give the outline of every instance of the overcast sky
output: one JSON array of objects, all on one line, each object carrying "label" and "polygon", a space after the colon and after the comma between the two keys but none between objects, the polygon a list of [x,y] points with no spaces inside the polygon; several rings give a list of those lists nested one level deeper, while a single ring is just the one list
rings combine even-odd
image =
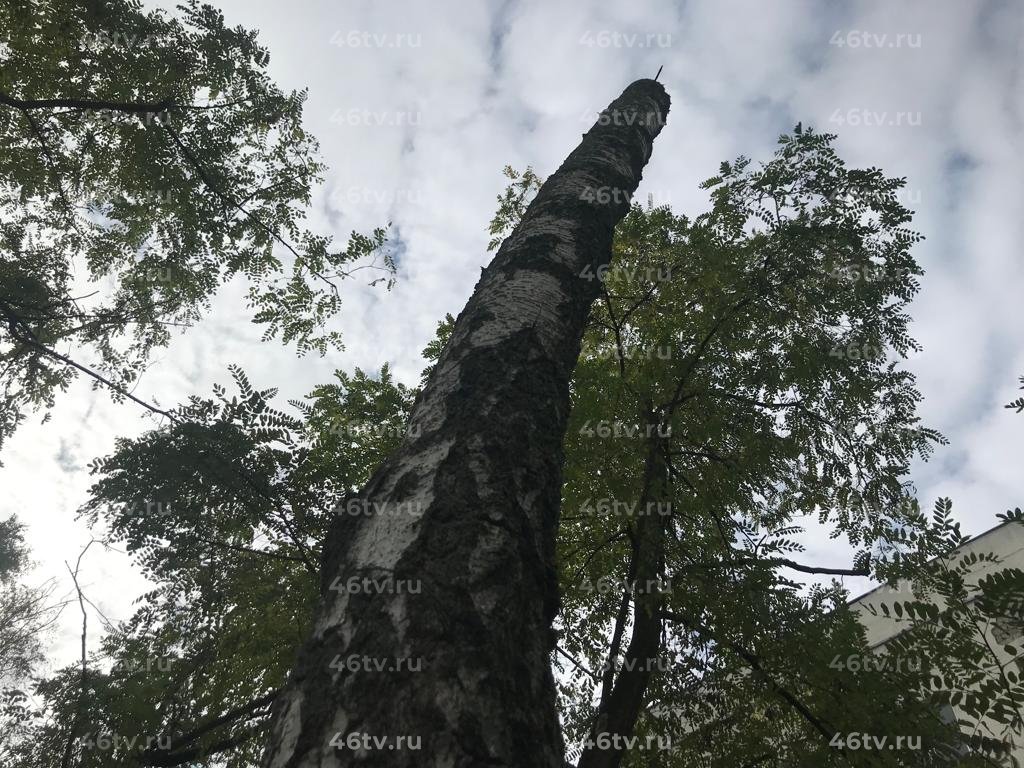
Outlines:
[{"label": "overcast sky", "polygon": [[[390,293],[353,279],[345,285],[344,353],[297,360],[289,348],[259,342],[261,330],[249,323],[240,285],[221,292],[208,319],[160,354],[135,392],[170,406],[229,380],[226,365],[238,362],[258,387],[280,386],[282,399],[302,396],[338,368],[375,370],[387,362],[409,385],[418,382],[422,350],[445,312],[458,313],[488,260],[486,231],[507,164],[550,175],[604,108],[630,81],[657,73],[672,97],[672,109],[637,194],[693,216],[705,210],[707,195],[697,184],[740,153],[761,161],[796,121],[839,135],[838,150],[851,166],[876,166],[909,180],[903,198],[917,213],[914,224],[927,237],[915,252],[926,273],[913,311],[913,333],[926,349],[906,363],[919,377],[923,421],[951,439],[929,463],[912,467],[923,506],[949,495],[966,532],[976,534],[995,524],[995,513],[1024,503],[1024,474],[1019,470],[1024,418],[1004,409],[1024,371],[1020,323],[1024,282],[1022,166],[1024,3],[951,0],[865,2],[585,0],[364,0],[216,0],[230,23],[258,29],[271,52],[270,72],[284,89],[309,88],[306,125],[320,140],[330,171],[310,213],[310,223],[341,238],[392,221],[400,259],[398,284]],[[71,586],[63,561],[73,562],[91,534],[74,516],[89,487],[88,461],[110,452],[115,436],[136,434],[153,425],[130,405],[117,405],[82,381],[61,397],[49,424],[28,423],[8,442],[0,471],[0,518],[16,512],[27,524],[39,581],[55,576],[65,593]],[[83,587],[98,609],[112,620],[126,618],[144,585],[125,556],[93,548],[83,562]],[[815,534],[802,561],[849,566],[849,548]],[[69,609],[51,646],[63,664],[76,655],[81,617]],[[865,580],[847,580],[855,593],[867,586]]]}]

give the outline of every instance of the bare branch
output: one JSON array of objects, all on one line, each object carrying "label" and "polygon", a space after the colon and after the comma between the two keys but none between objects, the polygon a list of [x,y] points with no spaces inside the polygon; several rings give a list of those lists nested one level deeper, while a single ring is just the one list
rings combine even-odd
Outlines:
[{"label": "bare branch", "polygon": [[78,728],[84,715],[84,707],[87,688],[87,613],[85,607],[83,594],[78,581],[78,575],[82,558],[95,541],[91,540],[80,553],[74,569],[65,561],[66,566],[72,578],[77,595],[82,617],[80,689],[75,716],[70,727],[61,763],[61,768],[69,768],[75,739]]}]

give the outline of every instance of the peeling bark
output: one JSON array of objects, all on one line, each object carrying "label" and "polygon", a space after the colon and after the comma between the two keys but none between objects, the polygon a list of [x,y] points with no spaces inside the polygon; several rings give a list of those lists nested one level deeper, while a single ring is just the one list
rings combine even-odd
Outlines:
[{"label": "peeling bark", "polygon": [[[272,732],[264,760],[265,768],[323,768],[349,765],[434,768],[502,767],[563,768],[564,755],[549,659],[554,643],[551,625],[559,604],[554,560],[570,377],[598,282],[580,277],[587,266],[595,273],[610,261],[613,229],[625,214],[670,106],[663,87],[650,79],[632,83],[611,105],[561,166],[542,186],[517,229],[507,238],[481,277],[411,414],[409,437],[338,514],[324,548],[321,601],[312,636],[301,650],[286,689],[275,704]],[[399,671],[350,670],[349,659],[362,657],[395,665],[406,660]]]}]

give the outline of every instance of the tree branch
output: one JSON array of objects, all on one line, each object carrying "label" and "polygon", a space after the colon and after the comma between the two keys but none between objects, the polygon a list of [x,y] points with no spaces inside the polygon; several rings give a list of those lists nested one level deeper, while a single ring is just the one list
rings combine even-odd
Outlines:
[{"label": "tree branch", "polygon": [[61,763],[61,768],[69,768],[76,734],[84,714],[84,707],[87,688],[87,618],[82,591],[77,578],[80,567],[81,560],[95,540],[91,540],[80,553],[76,561],[74,571],[66,561],[64,562],[71,576],[78,598],[82,619],[80,690],[75,715],[70,727]]},{"label": "tree branch", "polygon": [[559,645],[555,644],[556,651],[562,655],[571,662],[574,666],[593,680],[598,681],[599,679],[598,675],[589,670],[585,667]]},{"label": "tree branch", "polygon": [[[270,706],[279,694],[281,689],[275,689],[269,693],[243,705],[237,707],[197,727],[178,738],[177,742],[164,749],[147,749],[138,756],[142,765],[155,766],[171,766],[190,761],[200,754],[212,754],[213,752],[193,749],[181,752],[204,736],[217,728],[239,719],[249,719],[260,709]],[[236,743],[228,746],[234,746],[242,740],[235,736]],[[218,743],[225,744],[228,739]],[[230,747],[226,746],[218,752]],[[253,735],[249,733],[245,737]]]},{"label": "tree branch", "polygon": [[[182,425],[182,419],[172,412],[161,409],[135,396],[122,386],[111,381],[99,373],[58,352],[39,342],[31,328],[2,300],[0,300],[0,312],[6,316],[10,332],[15,339],[36,349],[45,355],[58,360],[82,372],[124,397],[140,405],[153,413],[165,417],[174,425]],[[251,487],[255,493],[271,503],[285,527],[286,533],[301,554],[301,561],[308,572],[316,578],[319,574],[318,568],[310,556],[308,549],[293,529],[285,514],[278,507],[278,502],[270,496],[264,493],[252,479],[227,463],[226,468],[238,478]],[[200,461],[203,455],[199,454]]]},{"label": "tree branch", "polygon": [[[763,678],[774,692],[791,706],[817,731],[827,740],[831,740],[836,732],[827,723],[819,719],[791,692],[772,677],[762,666],[759,657],[738,643],[719,640],[711,630],[696,620],[688,619],[677,613],[663,609],[662,616],[670,621],[680,624],[703,635],[714,642],[724,645],[745,661],[753,671]],[[840,753],[848,759],[845,748],[839,747]]]},{"label": "tree branch", "polygon": [[331,280],[321,273],[309,267],[306,259],[296,251],[294,247],[275,231],[217,186],[202,166],[195,154],[185,145],[181,137],[170,125],[162,124],[162,128],[166,131],[179,151],[186,160],[195,170],[205,185],[226,205],[238,211],[274,240],[287,249],[296,260],[297,264],[308,269],[317,278],[329,285],[334,293],[338,293],[337,287]]},{"label": "tree branch", "polygon": [[73,98],[39,99],[18,99],[0,90],[0,103],[16,108],[23,111],[38,109],[63,108],[77,110],[106,110],[131,114],[145,114],[158,113],[166,111],[174,106],[173,101],[169,98],[156,102],[139,102],[133,103]]},{"label": "tree branch", "polygon": [[701,561],[688,564],[687,568],[702,569],[708,569],[718,567],[738,567],[755,564],[763,564],[786,567],[804,573],[818,575],[862,576],[866,577],[871,575],[868,568],[849,569],[811,566],[804,565],[785,558],[763,558],[749,557],[732,560],[710,561]]}]

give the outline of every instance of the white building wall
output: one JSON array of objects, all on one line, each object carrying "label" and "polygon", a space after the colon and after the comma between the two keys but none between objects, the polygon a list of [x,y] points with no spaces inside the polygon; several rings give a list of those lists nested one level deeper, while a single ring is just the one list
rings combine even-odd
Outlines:
[{"label": "white building wall", "polygon": [[[879,605],[884,602],[891,608],[892,602],[916,600],[908,583],[900,583],[895,588],[884,585],[852,601],[851,605],[859,614],[860,621],[866,627],[869,644],[883,653],[885,644],[909,626],[910,622],[906,617],[900,619],[890,613],[888,617],[881,612]],[[953,562],[970,553],[995,553],[1000,559],[1001,563],[980,562],[973,566],[971,581],[975,583],[989,573],[1007,567],[1024,568],[1024,525],[1012,522],[1003,524],[969,541],[958,550]],[[1009,655],[1004,652],[1005,636],[1000,641],[992,636],[993,627],[985,627],[986,634],[1001,663],[1010,659]],[[1024,766],[1024,740],[1018,734],[1013,754]],[[998,737],[1003,727],[993,721],[984,721],[990,736]],[[997,632],[1001,634],[1007,629],[998,627]],[[942,607],[940,598],[934,603]]]}]

